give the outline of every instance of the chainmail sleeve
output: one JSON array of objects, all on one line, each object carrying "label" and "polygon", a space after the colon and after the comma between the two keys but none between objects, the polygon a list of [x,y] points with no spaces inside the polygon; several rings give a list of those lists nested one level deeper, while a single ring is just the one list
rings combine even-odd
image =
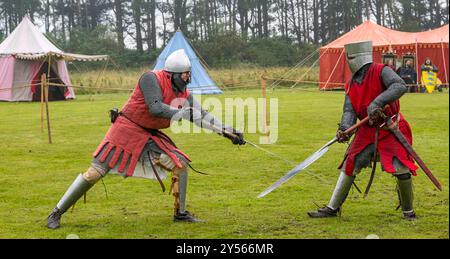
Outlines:
[{"label": "chainmail sleeve", "polygon": [[184,119],[188,119],[196,125],[201,128],[210,130],[216,133],[221,134],[223,129],[224,129],[224,126],[221,121],[216,118],[208,112],[203,109],[198,101],[197,102],[191,94],[188,98],[188,102],[193,111],[188,118],[185,117]]},{"label": "chainmail sleeve", "polygon": [[179,110],[173,108],[163,102],[163,98],[161,90],[157,79],[155,74],[151,72],[146,72],[141,78],[139,82],[140,88],[144,96],[145,100],[150,112],[155,116],[162,118],[168,119],[172,119],[179,111]]},{"label": "chainmail sleeve", "polygon": [[202,108],[200,103],[196,101],[192,95],[189,95],[183,109],[176,113],[172,120],[175,121],[185,120],[193,123],[199,127],[203,129],[207,129],[222,135],[224,129],[232,129],[222,124],[222,122],[206,111]]},{"label": "chainmail sleeve", "polygon": [[185,104],[189,108],[180,110],[175,109],[164,103],[161,90],[155,74],[149,72],[144,74],[140,80],[140,87],[145,99],[145,101],[149,108],[149,111],[154,115],[158,117],[169,119],[177,121],[181,119],[187,120],[192,122],[199,127],[211,130],[216,133],[221,134],[224,127],[220,120],[219,120],[206,111],[202,109],[201,104],[196,101],[192,95],[189,95]]},{"label": "chainmail sleeve", "polygon": [[385,67],[382,72],[381,79],[386,89],[383,93],[378,96],[372,103],[380,108],[384,107],[388,104],[393,102],[399,99],[407,92],[407,88],[406,84],[403,79],[401,79],[390,67]]},{"label": "chainmail sleeve", "polygon": [[353,108],[349,95],[346,95],[345,98],[343,110],[343,113],[339,129],[343,131],[347,130],[355,124],[357,120],[357,116]]}]

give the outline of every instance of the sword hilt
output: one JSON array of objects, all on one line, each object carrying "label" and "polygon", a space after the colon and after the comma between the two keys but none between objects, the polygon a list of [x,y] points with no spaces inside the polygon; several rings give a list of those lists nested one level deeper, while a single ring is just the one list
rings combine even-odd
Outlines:
[{"label": "sword hilt", "polygon": [[383,116],[382,117],[384,121],[385,122],[378,127],[383,128],[386,126],[388,127],[386,128],[394,128],[396,123],[394,122],[394,118],[398,117],[398,115],[395,115],[391,117],[387,116],[383,113]]},{"label": "sword hilt", "polygon": [[[370,117],[369,116],[364,119],[360,121],[356,124],[351,127],[343,133],[349,135],[353,133],[353,131],[354,131],[370,121]],[[386,105],[383,110],[383,111],[390,107],[389,105]],[[382,112],[381,112],[382,116],[387,116]]]}]

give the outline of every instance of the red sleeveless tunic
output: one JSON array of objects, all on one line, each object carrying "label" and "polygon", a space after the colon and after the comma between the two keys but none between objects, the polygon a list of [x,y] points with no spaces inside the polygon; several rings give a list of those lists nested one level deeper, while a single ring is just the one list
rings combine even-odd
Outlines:
[{"label": "red sleeveless tunic", "polygon": [[[359,84],[353,80],[345,86],[346,93],[349,95],[351,102],[358,119],[362,120],[368,116],[367,111],[368,106],[386,89],[382,82],[381,75],[383,69],[385,65],[373,63],[367,72],[361,84]],[[378,139],[378,150],[383,168],[388,174],[397,172],[393,165],[393,158],[395,157],[411,171],[415,175],[418,168],[415,164],[413,159],[393,134],[386,130],[380,128]],[[353,175],[354,169],[355,159],[357,155],[370,145],[375,143],[375,136],[376,128],[365,123],[357,132],[347,152],[345,160],[345,173],[350,176]],[[400,112],[400,103],[398,100],[388,105],[391,106],[385,112],[386,115],[391,117],[398,114],[399,129],[407,139],[410,144],[412,144],[412,131],[408,123]]]},{"label": "red sleeveless tunic", "polygon": [[[159,148],[169,155],[179,169],[182,165],[175,152],[180,154],[190,161],[187,155],[180,151],[170,139],[170,138],[158,130],[169,128],[171,123],[171,119],[160,118],[152,114],[149,110],[139,84],[138,84],[129,100],[122,109],[122,114],[111,127],[102,142],[92,156],[97,157],[105,150],[99,159],[102,163],[106,161],[110,153],[114,150],[114,154],[108,165],[111,169],[115,167],[119,161],[121,155],[123,154],[119,168],[119,172],[122,173],[127,169],[127,176],[133,176],[136,165],[145,146],[151,138]],[[152,71],[156,76],[161,89],[164,103],[178,109],[180,109],[186,101],[190,93],[187,89],[184,93],[176,93],[172,88],[170,74],[164,71]]]}]

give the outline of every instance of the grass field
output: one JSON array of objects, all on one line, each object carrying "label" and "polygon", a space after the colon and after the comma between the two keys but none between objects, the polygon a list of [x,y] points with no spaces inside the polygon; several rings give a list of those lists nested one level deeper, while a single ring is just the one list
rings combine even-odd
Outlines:
[{"label": "grass field", "polygon": [[[402,110],[413,129],[416,150],[444,185],[444,192],[437,191],[421,170],[415,180],[415,204],[419,219],[413,223],[401,220],[401,211],[394,211],[398,203],[394,179],[386,173],[378,172],[370,195],[366,200],[353,189],[344,207],[342,218],[314,220],[308,218],[305,212],[316,209],[314,202],[320,205],[327,204],[338,175],[337,167],[345,151],[346,145],[334,145],[324,157],[309,168],[310,172],[321,176],[325,182],[305,173],[300,174],[260,201],[255,197],[292,168],[282,161],[267,156],[250,146],[236,148],[228,140],[212,134],[171,135],[180,148],[192,157],[194,167],[211,175],[191,174],[188,195],[188,209],[208,222],[203,224],[177,224],[172,222],[172,197],[162,193],[158,183],[140,179],[123,179],[117,176],[108,176],[104,180],[108,193],[107,199],[101,182],[87,194],[87,203],[79,202],[73,211],[68,212],[62,219],[62,228],[54,231],[46,229],[46,217],[78,174],[85,171],[89,165],[92,154],[109,127],[108,109],[122,105],[128,98],[127,94],[84,95],[74,101],[50,103],[53,144],[48,144],[46,132],[41,133],[39,103],[0,103],[0,199],[0,238],[65,238],[70,234],[77,234],[80,238],[199,239],[223,238],[240,239],[254,238],[297,239],[321,238],[360,239],[374,233],[383,239],[400,238],[449,238],[449,93],[432,94],[413,94],[402,97]],[[279,142],[264,147],[299,163],[333,137],[340,119],[343,99],[343,92],[321,92],[280,90],[269,93],[271,98],[279,98]],[[259,90],[228,92],[218,98],[233,97],[259,97]],[[361,189],[366,185],[370,173],[367,169],[356,180]],[[250,134],[246,138],[257,143],[258,136]]]}]

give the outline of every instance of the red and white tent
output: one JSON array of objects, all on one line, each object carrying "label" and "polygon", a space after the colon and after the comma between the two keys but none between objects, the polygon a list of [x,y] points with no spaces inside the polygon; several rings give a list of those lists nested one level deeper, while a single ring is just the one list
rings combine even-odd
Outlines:
[{"label": "red and white tent", "polygon": [[49,91],[49,100],[54,100],[75,99],[75,94],[71,84],[66,62],[74,60],[81,61],[96,61],[109,59],[107,55],[91,56],[67,53],[59,49],[47,39],[29,19],[25,17],[12,33],[0,45],[0,101],[36,101],[40,100],[40,87],[38,83],[42,74],[45,73],[51,82],[65,85],[65,87],[50,86]]},{"label": "red and white tent", "polygon": [[321,90],[337,88],[342,88],[351,78],[351,73],[346,63],[344,47],[348,43],[371,40],[374,46],[374,61],[382,63],[382,54],[393,50],[399,57],[409,53],[415,55],[417,59],[416,66],[416,71],[418,71],[418,80],[420,83],[420,65],[424,63],[428,56],[439,69],[438,77],[443,83],[448,85],[449,75],[449,24],[434,30],[413,33],[397,31],[386,28],[370,21],[367,21],[341,37],[320,49],[320,80],[319,84]]}]

